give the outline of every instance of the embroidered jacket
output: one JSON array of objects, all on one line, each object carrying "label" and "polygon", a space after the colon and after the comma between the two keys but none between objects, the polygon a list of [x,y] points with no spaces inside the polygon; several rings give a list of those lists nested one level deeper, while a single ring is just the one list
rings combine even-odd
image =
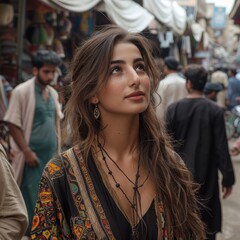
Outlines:
[{"label": "embroidered jacket", "polygon": [[[48,164],[44,170],[40,184],[39,195],[36,205],[32,228],[31,239],[50,239],[54,240],[69,239],[119,239],[113,233],[110,225],[110,221],[107,217],[102,205],[96,192],[91,175],[87,166],[81,155],[81,152],[78,147],[73,147],[65,152],[60,156],[53,158]],[[163,205],[157,196],[154,200],[155,213],[158,236],[156,239],[173,239],[167,237],[167,229],[165,225]]]}]

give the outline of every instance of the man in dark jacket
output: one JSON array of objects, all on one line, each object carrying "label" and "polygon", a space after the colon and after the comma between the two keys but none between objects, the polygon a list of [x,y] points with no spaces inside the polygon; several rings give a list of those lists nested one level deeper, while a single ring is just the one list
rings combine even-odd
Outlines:
[{"label": "man in dark jacket", "polygon": [[216,233],[221,231],[221,208],[219,195],[218,174],[218,169],[222,174],[222,186],[223,198],[227,198],[231,194],[233,185],[235,181],[234,171],[229,153],[228,145],[225,128],[223,110],[212,101],[204,97],[203,91],[207,78],[207,73],[204,68],[198,65],[189,65],[186,69],[185,73],[186,79],[186,85],[188,92],[188,96],[181,100],[170,105],[167,111],[166,119],[167,129],[177,143],[175,149],[182,158],[189,169],[192,173],[196,182],[200,184],[199,198],[205,206],[202,210],[202,220],[206,223],[208,234],[208,239],[212,240],[216,238]]}]

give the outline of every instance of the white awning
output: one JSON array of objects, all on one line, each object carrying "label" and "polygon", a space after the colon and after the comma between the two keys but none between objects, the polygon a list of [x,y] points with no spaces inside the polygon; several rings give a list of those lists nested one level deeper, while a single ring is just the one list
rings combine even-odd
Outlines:
[{"label": "white awning", "polygon": [[101,4],[101,5],[108,15],[112,22],[128,30],[138,31],[139,32],[143,30],[148,27],[155,18],[162,24],[168,27],[178,34],[182,34],[185,30],[186,24],[187,19],[185,10],[180,6],[177,2],[169,0],[143,0],[143,7],[134,1],[132,0],[70,0],[40,0],[43,2],[53,7],[59,7],[69,11],[76,12],[83,12],[91,9],[96,8]]},{"label": "white awning", "polygon": [[43,2],[53,7],[60,7],[65,10],[67,10],[73,12],[84,12],[89,10],[93,8],[99,3],[103,0],[40,0]]},{"label": "white awning", "polygon": [[165,25],[170,28],[175,32],[179,34],[182,34],[185,30],[187,21],[187,17],[185,9],[180,6],[177,2],[173,1],[174,2],[167,0],[143,0],[143,7],[145,8],[155,16],[158,21],[164,25]]},{"label": "white awning", "polygon": [[121,26],[127,30],[135,31],[136,32],[140,32],[147,28],[154,19],[154,16],[145,9],[135,2],[133,1],[120,1],[104,0],[106,13],[113,22],[118,25]]}]

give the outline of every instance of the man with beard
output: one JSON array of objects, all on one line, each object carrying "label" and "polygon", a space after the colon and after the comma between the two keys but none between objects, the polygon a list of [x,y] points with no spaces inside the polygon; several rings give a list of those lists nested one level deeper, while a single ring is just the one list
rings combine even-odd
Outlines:
[{"label": "man with beard", "polygon": [[8,109],[5,115],[4,119],[8,124],[9,130],[12,137],[10,141],[12,158],[12,165],[15,172],[15,176],[17,181],[20,186],[28,211],[30,226],[37,197],[38,187],[42,172],[45,165],[47,163],[57,150],[60,141],[56,133],[59,132],[61,112],[57,92],[49,85],[54,78],[55,72],[61,61],[57,54],[55,52],[46,50],[40,50],[33,56],[33,67],[32,72],[34,76],[33,78],[17,86],[12,93]]}]

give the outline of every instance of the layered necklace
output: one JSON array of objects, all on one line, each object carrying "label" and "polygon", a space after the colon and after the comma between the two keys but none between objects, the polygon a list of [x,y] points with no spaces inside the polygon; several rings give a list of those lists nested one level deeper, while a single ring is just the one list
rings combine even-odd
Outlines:
[{"label": "layered necklace", "polygon": [[[98,147],[101,153],[102,159],[107,169],[108,173],[113,180],[117,189],[120,190],[123,195],[129,203],[131,207],[132,211],[132,217],[133,217],[131,226],[132,228],[132,239],[142,239],[142,236],[139,236],[138,227],[137,228],[138,222],[142,221],[142,217],[141,200],[141,196],[139,190],[139,188],[143,187],[149,177],[149,173],[147,176],[144,181],[140,184],[139,185],[140,173],[140,160],[138,160],[137,171],[135,176],[135,180],[133,181],[129,178],[119,166],[111,157],[100,143],[98,141]],[[122,174],[133,186],[133,198],[131,201],[125,192],[122,188],[120,183],[118,182],[109,166],[106,156],[108,157],[108,158],[116,167]],[[146,227],[146,225],[143,220],[144,227]]]}]

